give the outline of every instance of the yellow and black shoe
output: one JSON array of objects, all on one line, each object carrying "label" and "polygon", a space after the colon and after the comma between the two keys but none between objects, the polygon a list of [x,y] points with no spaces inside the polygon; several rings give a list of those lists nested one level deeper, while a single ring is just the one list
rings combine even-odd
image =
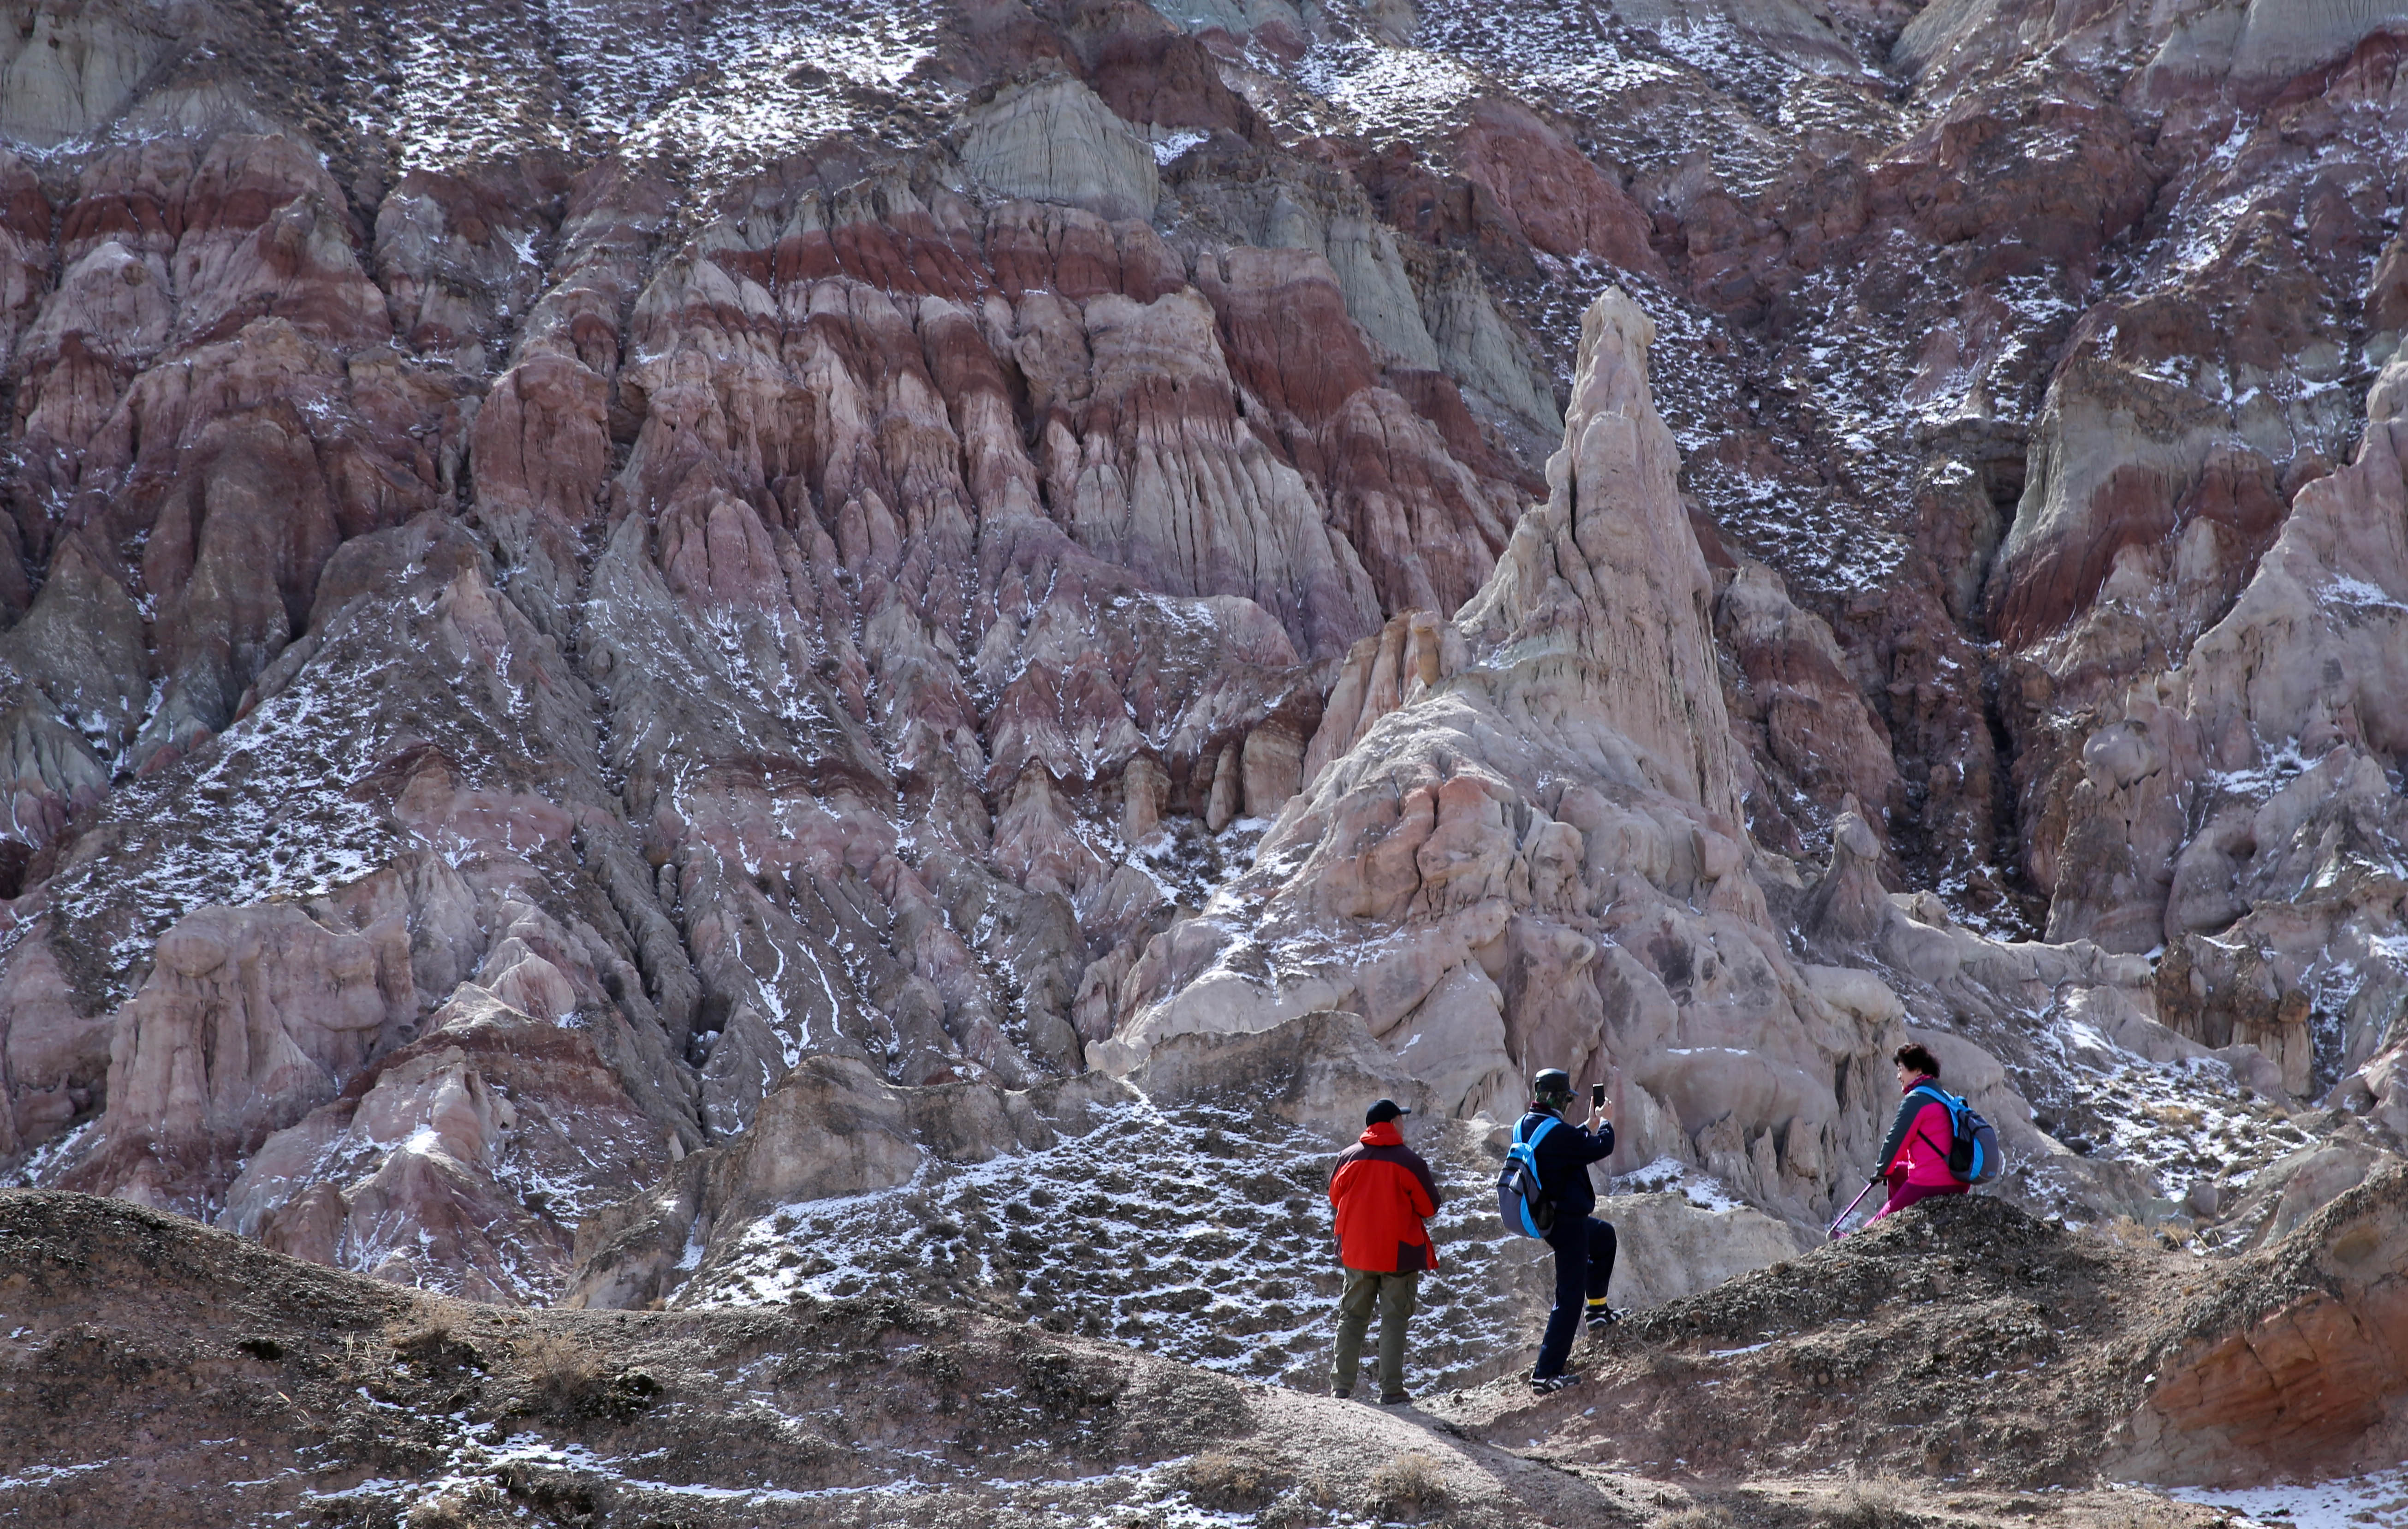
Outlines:
[{"label": "yellow and black shoe", "polygon": [[1591,1332],[1600,1332],[1619,1321],[1621,1314],[1609,1307],[1603,1297],[1588,1300],[1585,1304],[1585,1324]]}]

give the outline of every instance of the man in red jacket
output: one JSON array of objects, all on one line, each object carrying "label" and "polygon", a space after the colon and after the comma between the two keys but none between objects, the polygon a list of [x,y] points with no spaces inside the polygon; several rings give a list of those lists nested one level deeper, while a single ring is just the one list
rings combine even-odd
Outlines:
[{"label": "man in red jacket", "polygon": [[1344,1279],[1336,1346],[1332,1394],[1343,1398],[1353,1393],[1363,1339],[1375,1308],[1381,1315],[1378,1363],[1382,1406],[1402,1405],[1410,1401],[1402,1383],[1407,1323],[1413,1310],[1419,1273],[1438,1266],[1425,1222],[1441,1203],[1434,1179],[1423,1158],[1405,1147],[1396,1121],[1411,1112],[1384,1097],[1369,1107],[1361,1138],[1336,1160],[1328,1188]]}]

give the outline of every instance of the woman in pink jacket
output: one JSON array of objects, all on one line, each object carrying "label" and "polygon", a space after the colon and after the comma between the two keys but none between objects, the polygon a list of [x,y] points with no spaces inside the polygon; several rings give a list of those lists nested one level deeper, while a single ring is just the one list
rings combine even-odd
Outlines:
[{"label": "woman in pink jacket", "polygon": [[1947,1160],[1953,1132],[1947,1108],[1927,1094],[1915,1095],[1913,1091],[1924,1083],[1936,1083],[1942,1065],[1923,1045],[1909,1043],[1894,1052],[1897,1077],[1903,1097],[1879,1158],[1882,1166],[1874,1178],[1887,1178],[1889,1196],[1872,1222],[1926,1197],[1964,1193],[1970,1187],[1954,1177]]}]

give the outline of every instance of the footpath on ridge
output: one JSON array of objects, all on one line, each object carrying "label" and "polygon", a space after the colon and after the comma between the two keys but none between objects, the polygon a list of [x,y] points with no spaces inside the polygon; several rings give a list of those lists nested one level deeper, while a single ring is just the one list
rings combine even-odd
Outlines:
[{"label": "footpath on ridge", "polygon": [[1630,1318],[1581,1355],[1588,1379],[1545,1399],[1504,1380],[1383,1410],[1237,1379],[1104,1344],[897,1299],[798,1300],[786,1309],[681,1312],[523,1311],[432,1296],[293,1260],[235,1236],[122,1202],[46,1191],[0,1193],[0,1499],[17,1524],[283,1522],[366,1525],[1197,1522],[1205,1512],[1268,1525],[1423,1521],[1469,1524],[1641,1524],[1697,1513],[1696,1529],[1886,1529],[2053,1520],[2126,1529],[2204,1529],[2214,1510],[2111,1489],[2121,1479],[2225,1486],[2286,1469],[2344,1471],[2400,1454],[2394,1410],[2408,1370],[2408,1170],[2371,1179],[2267,1251],[2222,1264],[2063,1229],[1985,1195],[1928,1204],[1833,1246]]}]

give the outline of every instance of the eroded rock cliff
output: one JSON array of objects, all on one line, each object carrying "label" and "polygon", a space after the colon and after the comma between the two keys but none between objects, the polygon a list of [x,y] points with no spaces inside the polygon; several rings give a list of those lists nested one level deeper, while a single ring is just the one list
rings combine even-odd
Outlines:
[{"label": "eroded rock cliff", "polygon": [[1350,1090],[1412,1091],[1475,1143],[1542,1060],[1612,1092],[1625,1191],[1707,1178],[1797,1229],[1868,1165],[1899,1039],[1927,1039],[2007,1136],[2027,1202],[2243,1244],[2288,1231],[2401,1149],[2408,480],[2401,469],[2400,14],[2368,5],[1338,3],[305,6],[17,6],[0,47],[0,361],[11,406],[1,552],[0,1159],[18,1179],[141,1198],[364,1273],[510,1301],[729,1299],[787,1205],[884,1192],[1266,1079],[1262,1150],[1342,1121]]}]

